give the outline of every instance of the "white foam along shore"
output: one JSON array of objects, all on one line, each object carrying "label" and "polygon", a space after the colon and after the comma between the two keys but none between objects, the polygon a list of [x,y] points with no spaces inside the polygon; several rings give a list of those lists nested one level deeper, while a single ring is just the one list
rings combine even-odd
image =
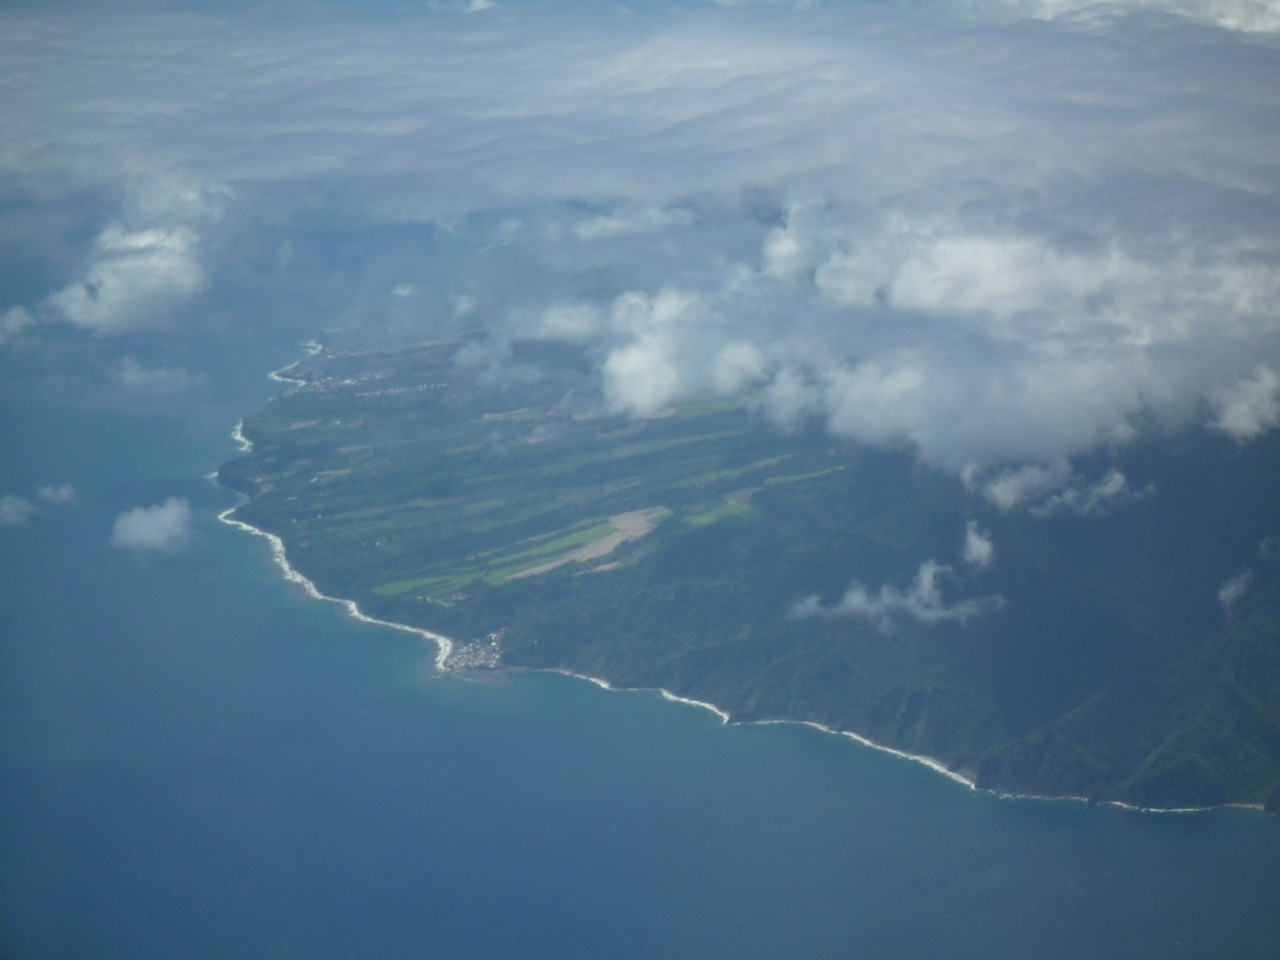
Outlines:
[{"label": "white foam along shore", "polygon": [[[292,362],[283,367],[268,374],[269,379],[277,382],[301,385],[307,381],[297,378],[288,376],[289,372],[301,363],[301,359]],[[323,345],[316,341],[312,340],[301,344],[306,350],[306,357],[314,356],[323,349]]]},{"label": "white foam along shore", "polygon": [[[233,517],[236,507],[231,507],[219,514],[219,519],[225,523],[266,539],[270,543],[273,558],[288,581],[299,583],[310,598],[340,604],[353,619],[418,635],[437,645],[436,670],[443,673],[454,646],[451,639],[424,629],[370,617],[364,614],[353,600],[333,597],[321,593],[312,582],[289,564],[283,541],[277,536]],[[760,720],[748,722],[763,725],[795,724],[849,739],[865,747],[905,760],[918,763],[941,775],[974,791],[981,789],[1003,799],[1052,801],[1089,802],[1087,797],[1042,795],[993,791],[978,787],[975,781],[947,767],[937,759],[880,744],[852,731],[839,730],[814,721],[796,720]],[[712,712],[723,726],[734,722],[730,713],[712,703],[678,695],[664,688],[639,688],[617,687],[604,679],[563,669],[551,669],[546,671],[589,682],[606,691],[656,693],[668,702],[679,703]],[[1106,799],[1098,804],[1142,813],[1198,813],[1216,808],[1210,807],[1166,808],[1143,807]],[[1262,811],[1262,804],[1228,804],[1223,806]]]},{"label": "white foam along shore", "polygon": [[[799,725],[851,740],[862,746],[904,760],[920,764],[941,775],[972,790],[991,794],[999,799],[1050,802],[1070,802],[1089,803],[1088,797],[1069,795],[1044,795],[1014,792],[1004,792],[979,787],[974,780],[950,768],[935,758],[909,752],[878,743],[852,731],[840,730],[814,721],[773,719],[744,721],[749,724],[764,725]],[[642,688],[618,687],[601,678],[562,669],[551,669],[547,671],[586,681],[604,690],[615,692],[657,693],[666,701],[685,704],[714,713],[722,725],[740,722],[733,720],[730,713],[712,703],[680,696],[664,688]],[[1114,800],[1099,800],[1097,805],[1144,813],[1192,814],[1225,808],[1264,811],[1264,805],[1253,803],[1233,803],[1212,807],[1161,808],[1134,805]]]},{"label": "white foam along shore", "polygon": [[218,519],[227,524],[265,539],[269,542],[273,559],[282,571],[286,580],[301,585],[308,596],[314,599],[335,603],[343,607],[350,616],[359,621],[409,633],[425,638],[435,644],[437,649],[435,664],[437,670],[442,671],[453,649],[453,642],[445,636],[423,629],[395,622],[370,617],[363,613],[353,600],[325,595],[318,590],[313,582],[298,571],[288,561],[282,538],[233,517],[238,504],[219,513]]},{"label": "white foam along shore", "polygon": [[232,432],[231,437],[239,452],[248,453],[252,451],[253,447],[253,443],[244,435],[243,430],[244,422],[242,418],[235,426]]}]

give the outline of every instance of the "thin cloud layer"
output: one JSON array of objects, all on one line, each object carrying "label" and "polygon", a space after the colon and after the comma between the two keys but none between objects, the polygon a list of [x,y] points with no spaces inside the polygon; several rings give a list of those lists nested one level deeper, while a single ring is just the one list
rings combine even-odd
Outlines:
[{"label": "thin cloud layer", "polygon": [[26,498],[11,494],[2,494],[0,498],[0,526],[22,526],[37,510],[36,505]]},{"label": "thin cloud layer", "polygon": [[75,491],[70,483],[43,485],[36,490],[35,499],[8,493],[0,495],[0,527],[14,527],[24,525],[33,517],[41,513],[43,507],[56,507],[69,505],[75,503]]},{"label": "thin cloud layer", "polygon": [[[783,430],[813,421],[862,442],[910,447],[935,466],[983,470],[985,494],[999,506],[1098,513],[1135,495],[1121,474],[1076,479],[1069,458],[1149,429],[1208,425],[1244,443],[1280,426],[1280,46],[1268,7],[1237,1],[1098,4],[990,1],[913,10],[768,4],[718,9],[534,10],[479,3],[434,12],[243,22],[171,13],[69,22],[50,14],[5,14],[0,54],[24,80],[0,108],[0,190],[18,198],[93,196],[103,212],[84,237],[45,244],[64,276],[41,301],[3,302],[3,339],[30,338],[51,321],[111,335],[197,322],[225,298],[257,304],[286,324],[424,335],[483,324],[497,345],[479,375],[500,380],[504,342],[527,336],[584,343],[598,362],[602,399],[612,409],[644,417],[688,397],[743,395]],[[160,372],[120,367],[116,379],[175,385]]]}]

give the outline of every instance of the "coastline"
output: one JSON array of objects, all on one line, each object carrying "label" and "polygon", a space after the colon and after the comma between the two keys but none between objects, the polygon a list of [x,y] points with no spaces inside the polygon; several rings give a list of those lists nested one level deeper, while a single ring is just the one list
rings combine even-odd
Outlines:
[{"label": "coastline", "polygon": [[[269,541],[273,559],[288,581],[301,585],[310,598],[340,605],[355,620],[417,635],[434,643],[437,649],[434,665],[438,674],[451,673],[446,664],[454,648],[454,641],[443,635],[405,624],[374,618],[363,613],[354,600],[326,595],[320,592],[311,581],[288,562],[282,538],[233,517],[238,504],[218,513],[218,520]],[[797,725],[809,727],[825,734],[846,738],[864,747],[924,766],[934,772],[975,792],[983,792],[1003,800],[1089,803],[1089,797],[1066,795],[1060,796],[998,791],[979,786],[974,780],[948,767],[938,759],[881,744],[853,731],[841,730],[807,720],[765,719],[741,722],[759,725]],[[665,701],[682,704],[713,713],[722,726],[738,724],[726,710],[712,703],[682,696],[663,688],[619,687],[602,678],[579,673],[563,668],[540,668],[529,672],[554,673],[590,683],[604,690],[612,692],[657,694]],[[1221,809],[1243,809],[1264,812],[1263,804],[1229,803],[1213,807],[1164,808],[1139,806],[1116,800],[1098,800],[1096,804],[1144,814],[1195,814]]]},{"label": "coastline", "polygon": [[[609,692],[655,693],[668,702],[680,703],[708,711],[715,715],[722,725],[796,725],[808,727],[823,733],[849,739],[864,747],[924,766],[936,773],[973,791],[988,794],[1002,800],[1089,803],[1089,798],[1075,795],[1045,795],[1000,791],[978,786],[975,781],[948,767],[938,759],[881,744],[852,731],[836,729],[815,721],[778,719],[735,721],[729,712],[712,703],[681,696],[665,688],[619,687],[604,679],[560,668],[543,668],[536,671],[554,673],[585,681]],[[1095,806],[1109,806],[1128,811],[1147,814],[1185,814],[1204,813],[1221,809],[1241,809],[1264,812],[1265,806],[1259,803],[1228,803],[1211,807],[1168,808],[1139,806],[1116,800],[1098,800]]]},{"label": "coastline", "polygon": [[[286,580],[301,585],[310,598],[341,605],[351,617],[359,621],[417,635],[434,643],[437,651],[434,663],[437,674],[451,673],[446,664],[454,649],[454,641],[446,636],[405,624],[374,618],[364,614],[354,600],[322,594],[313,582],[290,564],[282,538],[234,517],[234,513],[248,498],[237,492],[241,501],[217,514],[221,522],[266,539],[270,545],[273,560],[283,573]],[[829,734],[846,738],[866,747],[900,759],[917,763],[971,790],[990,794],[1000,799],[1090,803],[1087,797],[1067,795],[1056,796],[1000,791],[978,786],[976,781],[948,767],[938,759],[881,744],[853,731],[841,730],[808,720],[764,719],[744,722],[759,725],[798,724]],[[618,687],[604,679],[561,668],[540,668],[536,672],[550,672],[589,682],[605,690],[615,692],[655,693],[668,702],[683,704],[711,712],[724,725],[737,723],[728,711],[712,703],[682,696],[664,688]],[[1139,806],[1116,800],[1100,800],[1092,805],[1113,807],[1131,812],[1185,814],[1206,812],[1218,809],[1244,809],[1263,812],[1266,807],[1260,803],[1228,803],[1210,807],[1163,808]],[[306,382],[286,375],[302,361],[295,361],[267,375],[276,382],[301,385]],[[254,445],[243,433],[242,418],[233,429],[231,437],[239,452],[249,453]],[[309,357],[319,353],[324,347],[314,340],[303,343]]]},{"label": "coastline", "polygon": [[282,538],[233,517],[239,503],[219,513],[217,518],[224,523],[267,540],[271,548],[272,559],[283,573],[285,580],[301,585],[308,597],[342,606],[351,617],[361,622],[380,626],[414,634],[431,641],[436,645],[435,667],[438,672],[446,672],[444,665],[453,650],[453,642],[445,636],[405,624],[373,618],[363,613],[354,600],[330,596],[320,592],[313,582],[290,564],[287,558],[284,542]]}]

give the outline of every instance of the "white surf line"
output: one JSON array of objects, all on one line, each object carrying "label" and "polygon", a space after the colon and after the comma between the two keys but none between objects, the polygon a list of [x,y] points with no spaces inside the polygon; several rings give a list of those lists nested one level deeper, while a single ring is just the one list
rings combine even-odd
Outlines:
[{"label": "white surf line", "polygon": [[974,781],[947,767],[936,759],[923,755],[915,754],[880,744],[852,731],[839,730],[815,721],[774,719],[770,720],[751,721],[759,725],[778,725],[793,724],[806,726],[824,733],[848,738],[863,746],[895,757],[924,765],[931,770],[967,787],[972,790],[979,789]]},{"label": "white surf line", "polygon": [[[435,665],[437,671],[443,672],[446,662],[453,650],[453,641],[448,637],[404,624],[369,617],[361,611],[355,601],[326,595],[320,592],[312,582],[289,563],[282,538],[233,517],[236,510],[243,502],[239,503],[219,513],[218,518],[221,522],[266,539],[270,545],[273,560],[282,571],[286,580],[301,585],[309,598],[340,604],[350,616],[359,621],[414,634],[429,640],[437,646]],[[234,427],[231,438],[241,452],[250,452],[254,445],[243,433],[243,418]],[[302,384],[306,381],[288,377],[287,372],[302,361],[298,360],[268,374],[269,378],[278,382]],[[302,344],[308,356],[314,356],[324,348],[318,341],[310,340]]]},{"label": "white surf line", "polygon": [[[267,377],[273,381],[298,385],[303,385],[307,381],[287,376],[288,372],[296,367],[301,363],[301,359],[292,362],[277,370],[269,372]],[[314,356],[323,350],[323,344],[313,340],[308,340],[301,344],[306,351],[306,357]]]},{"label": "white surf line", "polygon": [[285,580],[301,585],[309,598],[338,604],[344,608],[349,616],[359,621],[410,633],[432,641],[437,647],[435,666],[438,672],[444,672],[446,663],[453,650],[453,643],[451,639],[424,629],[368,616],[361,611],[354,600],[329,596],[320,592],[312,581],[291,565],[287,559],[285,547],[282,538],[233,517],[238,505],[222,511],[217,517],[220,521],[244,531],[267,539],[271,547],[272,559],[283,572]]},{"label": "white surf line", "polygon": [[277,382],[298,385],[305,384],[304,380],[287,376],[287,372],[297,366],[300,361],[295,361],[277,370],[268,373],[268,378]]},{"label": "white surf line", "polygon": [[730,724],[731,718],[727,712],[710,703],[680,696],[664,688],[617,687],[604,679],[559,668],[546,668],[541,672],[550,672],[589,682],[606,691],[616,692],[657,694],[666,701],[684,704],[709,711],[718,717],[722,725]]},{"label": "white surf line", "polygon": [[1238,809],[1265,812],[1265,805],[1260,803],[1226,803],[1213,807],[1198,807],[1168,808],[1150,807],[1128,804],[1121,801],[1109,800],[1100,800],[1097,805],[1113,806],[1127,811],[1148,814],[1189,814],[1204,813],[1222,809]]},{"label": "white surf line", "polygon": [[664,688],[659,688],[658,693],[666,701],[680,703],[710,711],[718,717],[723,725],[729,724],[731,720],[730,714],[711,703],[677,695]]},{"label": "white surf line", "polygon": [[[904,760],[917,763],[973,791],[989,794],[998,799],[1047,802],[1070,802],[1089,803],[1089,797],[1070,795],[1046,795],[1001,791],[978,786],[975,781],[949,768],[935,758],[909,752],[878,743],[852,731],[839,730],[815,721],[775,719],[743,722],[755,725],[797,725],[809,727],[829,735],[844,737],[873,750]],[[641,693],[658,693],[665,701],[681,703],[710,711],[718,717],[722,725],[736,723],[728,712],[711,703],[677,695],[664,688],[618,687],[601,678],[562,669],[552,669],[548,671],[586,681],[606,691]],[[1217,809],[1229,808],[1264,811],[1264,804],[1248,803],[1223,804],[1217,807],[1160,808],[1134,805],[1115,800],[1099,800],[1096,805],[1113,807],[1136,813],[1183,814],[1205,813]]]},{"label": "white surf line", "polygon": [[[910,753],[876,743],[858,734],[848,731],[840,731],[814,721],[777,719],[770,720],[746,721],[750,724],[761,725],[775,725],[792,724],[810,727],[824,733],[846,737],[864,746],[907,760],[919,763],[940,774],[973,790],[979,789],[973,781],[950,769],[934,758]],[[636,688],[616,687],[604,679],[561,669],[552,669],[553,672],[589,682],[605,690],[617,692],[658,693],[665,701],[685,704],[709,711],[718,717],[723,726],[733,722],[730,713],[712,703],[680,696],[664,688]]]},{"label": "white surf line", "polygon": [[236,424],[232,432],[231,437],[239,452],[248,453],[253,450],[253,443],[243,433],[244,420],[240,419]]}]

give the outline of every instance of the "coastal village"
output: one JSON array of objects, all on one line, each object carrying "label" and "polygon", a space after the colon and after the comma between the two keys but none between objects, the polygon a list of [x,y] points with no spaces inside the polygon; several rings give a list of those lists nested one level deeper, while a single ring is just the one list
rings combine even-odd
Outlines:
[{"label": "coastal village", "polygon": [[501,641],[507,629],[503,627],[482,637],[471,640],[463,644],[455,644],[451,652],[441,666],[445,671],[492,670],[501,668]]}]

